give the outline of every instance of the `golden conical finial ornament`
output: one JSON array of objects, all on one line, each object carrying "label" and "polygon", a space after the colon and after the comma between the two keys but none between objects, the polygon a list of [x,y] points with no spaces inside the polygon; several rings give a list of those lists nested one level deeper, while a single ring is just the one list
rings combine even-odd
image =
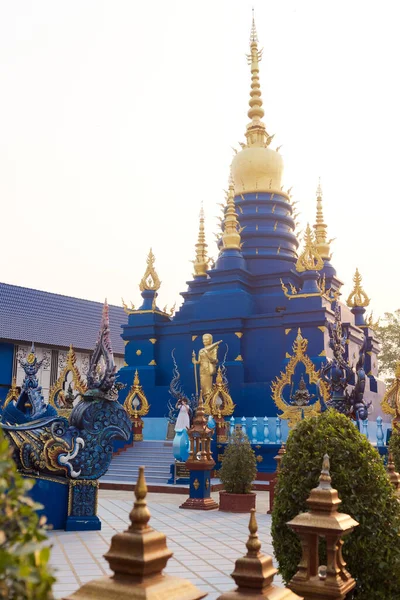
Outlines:
[{"label": "golden conical finial ornament", "polygon": [[248,116],[251,120],[247,127],[246,137],[248,145],[262,144],[267,146],[271,141],[264,124],[261,120],[264,116],[263,104],[259,76],[259,63],[262,58],[262,54],[263,50],[258,50],[258,40],[253,9],[251,33],[250,38],[250,53],[247,57],[248,63],[251,67],[251,86]]},{"label": "golden conical finial ornament", "polygon": [[135,490],[135,501],[134,506],[129,516],[130,525],[126,531],[113,536],[109,550],[104,556],[114,574],[110,577],[104,577],[85,584],[76,592],[63,600],[109,600],[118,598],[118,600],[153,600],[157,598],[164,598],[192,600],[199,600],[205,597],[205,593],[199,590],[189,581],[176,577],[162,574],[173,553],[167,548],[166,537],[163,533],[156,531],[149,525],[150,515],[146,500],[147,490],[144,474],[144,467],[139,467],[139,475]]},{"label": "golden conical finial ornament", "polygon": [[245,134],[246,144],[240,143],[242,150],[235,155],[232,164],[232,174],[234,182],[235,194],[240,194],[254,192],[276,193],[281,192],[283,167],[283,160],[280,153],[268,148],[274,136],[268,134],[266,127],[262,120],[264,113],[259,74],[259,66],[262,56],[262,51],[258,47],[258,39],[253,11],[250,39],[250,53],[247,58],[251,71],[251,85],[248,115],[250,121],[247,125]]},{"label": "golden conical finial ornament", "polygon": [[347,306],[352,308],[357,307],[367,307],[371,301],[363,289],[361,284],[362,278],[357,267],[354,277],[353,276],[354,287],[347,300]]},{"label": "golden conical finial ornament", "polygon": [[255,600],[302,600],[295,593],[285,588],[279,588],[273,584],[273,579],[278,570],[273,567],[272,557],[261,553],[261,543],[258,537],[258,527],[256,519],[256,511],[252,508],[249,523],[249,530],[250,534],[246,544],[247,550],[247,554],[243,557],[236,560],[235,567],[232,577],[237,585],[236,589],[222,594],[217,600],[248,600],[251,598]]},{"label": "golden conical finial ornament", "polygon": [[160,288],[161,284],[158,276],[154,266],[155,261],[155,257],[153,253],[151,247],[147,259],[146,258],[147,265],[145,273],[140,282],[139,287],[142,292],[146,290],[156,291]]},{"label": "golden conical finial ornament", "polygon": [[234,198],[234,185],[232,177],[230,175],[227,197],[227,205],[224,218],[224,224],[222,238],[223,249],[233,249],[240,250],[241,246],[241,237],[239,231],[239,224],[236,212]]},{"label": "golden conical finial ornament", "polygon": [[307,226],[304,237],[304,248],[298,258],[296,265],[296,269],[298,272],[311,271],[317,271],[323,269],[324,263],[317,249],[313,234],[308,223]]},{"label": "golden conical finial ornament", "polygon": [[207,255],[207,245],[205,240],[204,217],[204,211],[203,206],[201,206],[200,215],[200,221],[199,228],[198,241],[196,245],[196,256],[194,262],[194,277],[203,277],[207,276],[207,272],[209,263],[209,259]]},{"label": "golden conical finial ornament", "polygon": [[320,255],[323,260],[330,260],[331,256],[330,247],[330,243],[327,239],[327,226],[324,222],[323,212],[322,205],[322,190],[321,185],[319,180],[316,194],[317,196],[317,201],[316,222],[313,227],[315,231],[315,245]]}]

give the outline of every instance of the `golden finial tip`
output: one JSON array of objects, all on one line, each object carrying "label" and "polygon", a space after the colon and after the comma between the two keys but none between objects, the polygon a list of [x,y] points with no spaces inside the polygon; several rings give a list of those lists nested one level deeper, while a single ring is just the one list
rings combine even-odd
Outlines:
[{"label": "golden finial tip", "polygon": [[256,42],[257,44],[258,40],[257,32],[256,30],[255,19],[254,6],[252,9],[252,24],[250,38],[250,43]]},{"label": "golden finial tip", "polygon": [[251,511],[249,523],[249,526],[248,526],[250,533],[254,535],[255,534],[258,532],[258,526],[256,518],[256,510],[253,508]]},{"label": "golden finial tip", "polygon": [[320,176],[318,179],[318,184],[316,192],[317,197],[321,197],[322,195],[321,178]]},{"label": "golden finial tip", "polygon": [[139,473],[137,482],[135,488],[135,496],[137,500],[141,500],[145,498],[147,494],[147,487],[144,473],[145,467],[140,465],[139,469]]}]

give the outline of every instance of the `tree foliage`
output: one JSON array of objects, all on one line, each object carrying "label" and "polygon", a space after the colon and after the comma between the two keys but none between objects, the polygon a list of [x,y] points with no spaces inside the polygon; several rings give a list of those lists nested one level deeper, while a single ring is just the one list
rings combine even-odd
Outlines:
[{"label": "tree foliage", "polygon": [[32,487],[34,482],[23,478],[18,472],[14,463],[8,443],[0,427],[0,598],[10,600],[51,600],[53,597],[51,589],[55,579],[49,571],[47,565],[50,553],[49,547],[43,545],[43,541],[47,539],[43,528],[45,517],[39,518],[35,511],[43,507],[35,503],[27,494]]},{"label": "tree foliage", "polygon": [[224,486],[224,490],[229,493],[242,494],[250,493],[252,488],[252,482],[256,479],[257,470],[255,453],[252,449],[248,438],[240,431],[236,431],[230,438],[230,440],[225,449],[223,456],[221,469],[219,471],[219,477]]},{"label": "tree foliage", "polygon": [[358,584],[350,597],[359,600],[394,600],[400,598],[400,505],[396,499],[379,454],[349,419],[333,410],[329,410],[317,417],[305,419],[290,433],[287,444],[287,451],[283,458],[277,485],[272,520],[273,545],[281,574],[287,583],[297,570],[301,554],[299,539],[286,523],[301,512],[308,511],[306,501],[312,488],[317,486],[324,454],[329,453],[331,465],[332,486],[337,489],[342,503],[339,510],[352,516],[360,524],[345,540],[343,552],[350,573]]},{"label": "tree foliage", "polygon": [[393,379],[396,363],[396,362],[400,360],[400,309],[398,309],[393,313],[385,313],[382,322],[377,326],[376,331],[377,336],[381,344],[381,351],[378,356],[380,372],[387,382]]},{"label": "tree foliage", "polygon": [[392,454],[395,467],[396,471],[399,472],[400,466],[400,434],[397,430],[393,430],[390,438],[389,445],[389,450]]}]

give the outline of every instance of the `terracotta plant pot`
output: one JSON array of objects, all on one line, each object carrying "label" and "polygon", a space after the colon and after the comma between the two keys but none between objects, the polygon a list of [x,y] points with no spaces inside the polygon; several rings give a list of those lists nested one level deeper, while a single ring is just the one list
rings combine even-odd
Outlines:
[{"label": "terracotta plant pot", "polygon": [[251,509],[256,507],[256,493],[252,492],[247,494],[239,494],[229,493],[224,491],[220,491],[219,494],[220,495],[219,510],[228,512],[243,513],[249,513]]}]

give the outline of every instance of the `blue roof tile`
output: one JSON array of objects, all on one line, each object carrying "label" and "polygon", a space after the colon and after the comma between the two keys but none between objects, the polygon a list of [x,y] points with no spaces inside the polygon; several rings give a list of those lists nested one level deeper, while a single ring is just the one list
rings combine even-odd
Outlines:
[{"label": "blue roof tile", "polygon": [[[97,339],[101,321],[102,309],[102,303],[6,284],[0,282],[0,339],[32,342],[67,348],[71,343],[75,349],[92,350]],[[124,354],[124,345],[121,336],[121,325],[127,322],[127,318],[122,307],[109,305],[111,339],[113,350],[116,354]]]}]

